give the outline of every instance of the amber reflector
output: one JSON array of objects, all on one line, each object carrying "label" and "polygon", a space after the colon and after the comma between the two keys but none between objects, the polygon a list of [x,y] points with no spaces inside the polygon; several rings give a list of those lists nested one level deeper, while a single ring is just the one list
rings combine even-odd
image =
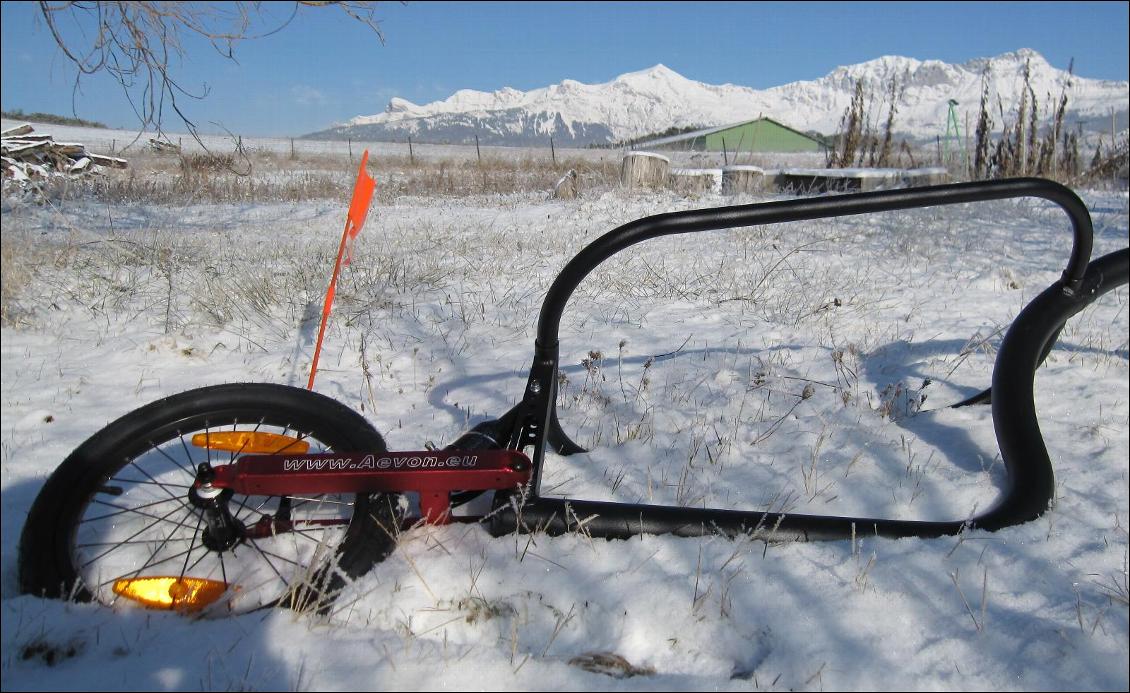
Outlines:
[{"label": "amber reflector", "polygon": [[193,445],[209,449],[251,454],[305,454],[309,448],[309,444],[294,437],[266,432],[244,431],[216,432],[195,434],[192,439]]},{"label": "amber reflector", "polygon": [[217,601],[227,589],[227,585],[222,582],[200,578],[164,576],[115,580],[112,590],[117,594],[151,608],[191,612],[200,610]]}]

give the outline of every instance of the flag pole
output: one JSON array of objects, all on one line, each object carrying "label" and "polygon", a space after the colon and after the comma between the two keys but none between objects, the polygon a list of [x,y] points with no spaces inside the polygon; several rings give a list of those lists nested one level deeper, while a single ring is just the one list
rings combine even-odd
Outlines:
[{"label": "flag pole", "polygon": [[[368,149],[362,155],[357,179],[330,282],[327,289],[318,336],[311,366],[307,389],[312,390],[314,383],[324,336],[336,291],[336,287],[348,242],[356,238],[364,224],[375,187],[375,181],[365,172],[368,158]],[[345,259],[344,264],[349,264],[350,259]]]}]

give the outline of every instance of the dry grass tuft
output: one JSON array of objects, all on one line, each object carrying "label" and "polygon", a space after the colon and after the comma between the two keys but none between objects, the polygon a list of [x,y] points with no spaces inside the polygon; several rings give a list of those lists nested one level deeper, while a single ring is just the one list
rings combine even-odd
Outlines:
[{"label": "dry grass tuft", "polygon": [[[297,153],[293,156],[267,149],[251,148],[228,152],[192,152],[177,157],[141,150],[129,156],[129,169],[104,171],[104,175],[81,181],[68,181],[54,197],[60,199],[84,197],[107,203],[183,205],[187,204],[283,202],[299,202],[324,199],[348,201],[358,162],[351,156],[326,153]],[[617,183],[618,167],[608,160],[592,161],[577,157],[559,157],[556,162],[530,154],[521,159],[486,155],[481,160],[461,158],[426,159],[387,155],[371,161],[370,169],[377,179],[377,200],[386,203],[403,196],[454,197],[532,193],[551,194],[557,181],[567,172],[575,169],[579,191],[612,189]]]},{"label": "dry grass tuft", "polygon": [[0,238],[0,324],[10,326],[23,323],[27,320],[32,311],[26,304],[28,297],[28,290],[39,268],[64,262],[66,250],[52,244],[38,243],[31,237],[23,233],[6,231]]},{"label": "dry grass tuft", "polygon": [[641,675],[645,676],[656,674],[655,668],[635,666],[622,656],[614,653],[603,652],[585,653],[585,654],[571,658],[567,663],[593,673],[602,674],[616,678],[628,678]]}]

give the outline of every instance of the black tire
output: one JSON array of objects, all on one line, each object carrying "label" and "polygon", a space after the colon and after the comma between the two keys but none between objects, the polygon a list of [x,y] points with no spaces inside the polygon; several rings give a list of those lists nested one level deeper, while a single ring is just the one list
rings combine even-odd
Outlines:
[{"label": "black tire", "polygon": [[[227,384],[189,391],[149,404],[116,420],[79,446],[50,476],[34,502],[22,532],[19,551],[20,587],[24,593],[112,604],[122,600],[112,591],[114,580],[161,575],[215,579],[230,586],[222,598],[209,608],[210,613],[239,613],[274,605],[325,611],[347,580],[363,575],[392,551],[404,506],[397,494],[301,497],[232,496],[227,506],[245,526],[269,527],[222,551],[202,545],[202,512],[186,498],[198,463],[227,464],[238,454],[192,446],[192,433],[222,430],[255,430],[281,433],[309,441],[310,451],[386,451],[382,436],[357,413],[330,398],[299,388],[267,384]],[[279,509],[289,510],[293,530],[278,530]]]}]

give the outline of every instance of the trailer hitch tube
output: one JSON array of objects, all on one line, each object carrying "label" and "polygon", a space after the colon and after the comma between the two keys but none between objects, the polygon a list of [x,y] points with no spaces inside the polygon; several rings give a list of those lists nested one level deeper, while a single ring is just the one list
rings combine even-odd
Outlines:
[{"label": "trailer hitch tube", "polygon": [[[970,528],[995,530],[1035,519],[1046,511],[1055,493],[1052,468],[1034,411],[1033,384],[1035,372],[1065,322],[1105,292],[1127,283],[1127,250],[1119,251],[1089,264],[1093,243],[1093,227],[1085,204],[1069,188],[1046,179],[1018,178],[794,200],[661,214],[633,221],[603,235],[575,256],[551,285],[539,316],[534,358],[523,399],[512,413],[515,424],[508,441],[514,450],[533,446],[533,473],[529,490],[520,500],[515,494],[497,493],[490,531],[497,534],[538,529],[552,534],[570,531],[584,517],[584,530],[594,536],[622,538],[644,533],[671,533],[683,536],[750,534],[773,540],[843,539],[863,532],[891,537],[931,537],[955,534]],[[1067,214],[1072,233],[1072,247],[1062,277],[1030,303],[1007,330],[996,359],[991,390],[994,426],[1007,474],[1004,490],[994,505],[982,514],[946,521],[926,521],[857,517],[825,516],[603,502],[538,496],[546,445],[565,455],[584,450],[562,430],[557,420],[556,403],[560,321],[568,300],[582,281],[594,268],[617,253],[639,243],[667,235],[1023,197],[1041,198],[1057,204]]]}]

